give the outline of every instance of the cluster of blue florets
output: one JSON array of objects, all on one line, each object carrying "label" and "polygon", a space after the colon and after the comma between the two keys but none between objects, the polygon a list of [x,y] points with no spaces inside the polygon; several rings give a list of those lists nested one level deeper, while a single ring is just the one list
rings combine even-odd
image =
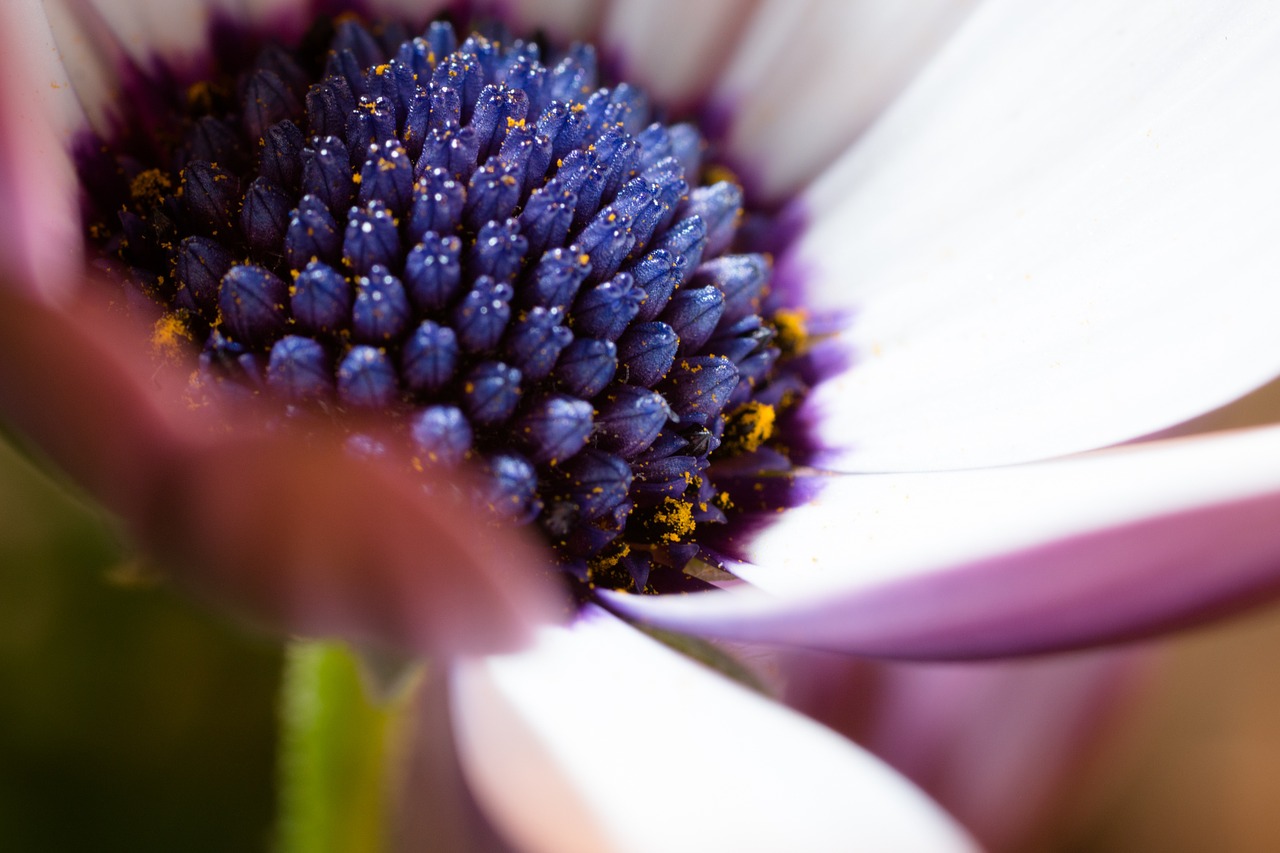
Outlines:
[{"label": "cluster of blue florets", "polygon": [[761,318],[771,262],[761,254],[728,254],[742,214],[742,190],[730,180],[699,187],[705,143],[692,125],[653,123],[644,94],[626,83],[600,88],[593,48],[578,45],[544,62],[538,43],[472,35],[460,44],[448,23],[434,23],[419,37],[341,19],[311,60],[268,44],[239,75],[189,88],[178,108],[180,133],[150,165],[134,152],[109,154],[127,190],[122,201],[102,193],[89,231],[134,281],[202,344],[202,380],[275,395],[293,406],[328,412],[387,410],[397,413],[413,458],[421,468],[476,462],[488,485],[480,501],[505,518],[540,524],[569,567],[588,580],[644,588],[654,566],[681,567],[698,552],[696,525],[725,521],[726,500],[712,486],[707,468],[736,409],[755,413],[743,429],[760,439],[760,401],[779,355],[773,326]]}]

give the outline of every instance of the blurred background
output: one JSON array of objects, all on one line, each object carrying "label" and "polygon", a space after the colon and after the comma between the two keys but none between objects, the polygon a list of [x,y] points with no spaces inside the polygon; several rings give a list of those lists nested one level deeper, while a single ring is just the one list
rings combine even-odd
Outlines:
[{"label": "blurred background", "polygon": [[[274,805],[275,702],[282,660],[278,643],[250,632],[152,582],[131,561],[110,521],[50,481],[10,447],[0,442],[0,848],[7,850],[251,851],[269,849]],[[1053,820],[1032,849],[1054,851],[1280,851],[1280,820],[1273,805],[1280,783],[1280,610],[1274,608],[1159,644],[1159,665],[1142,696],[1079,785],[1062,798]]]},{"label": "blurred background", "polygon": [[0,849],[7,851],[218,851],[267,849],[274,802],[275,693],[281,662],[279,645],[246,632],[162,586],[143,580],[107,519],[52,484],[6,443],[0,440]]}]

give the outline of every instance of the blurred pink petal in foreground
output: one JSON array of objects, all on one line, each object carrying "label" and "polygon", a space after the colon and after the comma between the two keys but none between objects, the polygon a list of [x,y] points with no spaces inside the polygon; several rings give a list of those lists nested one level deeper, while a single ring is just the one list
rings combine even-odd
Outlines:
[{"label": "blurred pink petal in foreground", "polygon": [[53,308],[0,289],[0,332],[7,354],[0,362],[0,412],[24,434],[40,437],[39,449],[124,519],[131,532],[183,582],[259,619],[305,635],[336,635],[428,654],[509,647],[521,640],[529,626],[565,616],[553,579],[540,573],[544,555],[519,533],[478,526],[473,515],[442,501],[430,501],[403,472],[350,455],[335,436],[317,436],[304,443],[294,431],[229,430],[216,411],[188,411],[168,368],[147,366],[137,347],[123,338],[132,329],[84,292],[69,310]]}]

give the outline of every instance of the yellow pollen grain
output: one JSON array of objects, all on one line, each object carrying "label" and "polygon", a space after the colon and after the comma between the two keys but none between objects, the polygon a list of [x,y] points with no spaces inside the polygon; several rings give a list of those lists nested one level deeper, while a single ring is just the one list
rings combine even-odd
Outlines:
[{"label": "yellow pollen grain", "polygon": [[159,169],[150,169],[142,172],[134,178],[130,185],[130,194],[134,201],[158,204],[172,187],[172,183],[167,175]]},{"label": "yellow pollen grain", "polygon": [[726,182],[736,184],[741,184],[736,173],[724,166],[719,164],[712,164],[706,168],[703,178],[706,185],[715,184],[713,183]]},{"label": "yellow pollen grain", "polygon": [[187,88],[186,97],[189,107],[201,112],[207,112],[213,110],[214,100],[214,88],[208,81],[200,81]]},{"label": "yellow pollen grain", "polygon": [[668,497],[664,499],[663,504],[655,510],[653,517],[654,521],[662,530],[658,537],[664,542],[675,543],[694,532],[696,525],[693,515],[693,508],[691,504]]},{"label": "yellow pollen grain", "polygon": [[803,354],[809,346],[809,335],[807,327],[808,313],[802,309],[780,309],[772,316],[772,322],[777,331],[775,342],[784,355]]},{"label": "yellow pollen grain", "polygon": [[154,353],[165,361],[176,361],[181,358],[186,347],[193,342],[193,336],[183,321],[177,316],[173,314],[166,314],[156,321],[152,331],[151,341]]},{"label": "yellow pollen grain", "polygon": [[606,570],[615,567],[624,558],[629,555],[631,550],[629,545],[623,543],[620,548],[603,554],[596,558],[593,562],[592,568],[596,570]]},{"label": "yellow pollen grain", "polygon": [[751,401],[735,409],[729,416],[730,427],[726,431],[726,442],[731,441],[735,448],[741,452],[751,453],[757,450],[773,436],[776,419],[776,412],[773,406],[756,401]]}]

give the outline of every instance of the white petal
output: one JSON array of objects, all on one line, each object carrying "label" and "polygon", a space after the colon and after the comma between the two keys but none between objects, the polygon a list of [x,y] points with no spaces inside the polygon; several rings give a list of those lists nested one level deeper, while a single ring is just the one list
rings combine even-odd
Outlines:
[{"label": "white petal", "polygon": [[643,85],[650,95],[668,104],[687,105],[702,94],[732,49],[756,4],[756,0],[703,0],[694,4],[684,0],[623,0],[612,5],[606,16],[602,36],[603,44],[610,54],[617,57],[622,78]]},{"label": "white petal", "polygon": [[862,131],[914,75],[966,15],[975,0],[917,0],[908,4],[895,0],[763,0],[711,99],[729,120],[727,142],[730,152],[748,171],[765,201],[776,201],[813,178]]},{"label": "white petal", "polygon": [[816,501],[787,512],[743,548],[749,563],[734,568],[756,588],[676,597],[610,596],[610,606],[663,626],[729,637],[894,656],[968,657],[1025,652],[1096,643],[1193,622],[1230,607],[1241,607],[1273,596],[1280,570],[1280,530],[1257,521],[1280,508],[1280,427],[1119,448],[1055,462],[996,469],[939,473],[829,477]]},{"label": "white petal", "polygon": [[832,477],[815,502],[786,512],[750,545],[752,584],[776,592],[830,589],[830,584],[872,584],[1086,532],[1197,507],[1264,494],[1280,488],[1280,427],[1125,447],[1045,463],[953,472]]},{"label": "white petal", "polygon": [[453,674],[455,729],[462,766],[482,807],[520,849],[553,853],[630,851],[923,850],[938,851],[971,849],[961,831],[921,794],[874,759],[829,730],[711,672],[594,609],[570,629],[547,630],[523,653],[459,663]]},{"label": "white petal", "polygon": [[843,342],[853,352],[854,370],[812,395],[823,438],[840,449],[827,463],[842,470],[885,470],[968,466],[1022,461],[1106,445],[1158,430],[1227,402],[1280,373],[1280,342],[1272,319],[1280,313],[1280,207],[1280,116],[1270,102],[1280,87],[1280,19],[1268,3],[1197,0],[1160,5],[1093,0],[1033,4],[996,0],[975,14],[891,111],[803,200],[816,220],[783,266],[809,278],[817,305],[853,314]]}]

